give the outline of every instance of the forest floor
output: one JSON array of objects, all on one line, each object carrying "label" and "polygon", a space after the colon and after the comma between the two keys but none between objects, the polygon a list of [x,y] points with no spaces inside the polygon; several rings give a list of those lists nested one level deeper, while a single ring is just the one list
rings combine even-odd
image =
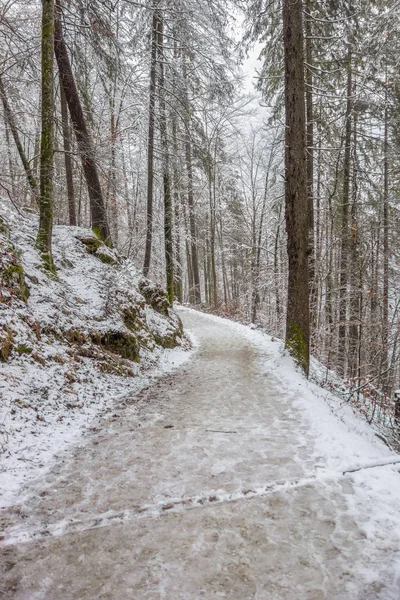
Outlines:
[{"label": "forest floor", "polygon": [[3,511],[0,556],[0,595],[5,599],[44,600],[128,599],[137,600],[188,600],[226,598],[230,600],[346,600],[398,600],[400,593],[400,475],[394,463],[400,460],[348,406],[343,406],[298,373],[277,342],[252,329],[212,316],[184,310],[180,313],[187,330],[198,339],[197,350],[191,361],[144,390],[117,403],[109,413],[102,416],[69,452],[65,452],[50,472],[30,484],[20,503]]}]

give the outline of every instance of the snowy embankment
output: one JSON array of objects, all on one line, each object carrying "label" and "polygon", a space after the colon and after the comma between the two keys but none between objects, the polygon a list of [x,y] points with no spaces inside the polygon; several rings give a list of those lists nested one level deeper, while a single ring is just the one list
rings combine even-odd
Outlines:
[{"label": "snowy embankment", "polygon": [[170,370],[187,360],[190,345],[183,333],[179,318],[170,307],[163,291],[140,274],[132,263],[97,241],[90,230],[76,227],[55,227],[53,249],[58,278],[50,277],[42,270],[39,257],[34,248],[37,220],[36,216],[28,214],[21,215],[0,204],[0,508],[10,504],[21,486],[50,467],[55,458],[88,427],[96,416],[109,409],[121,398],[146,386],[156,377]]}]

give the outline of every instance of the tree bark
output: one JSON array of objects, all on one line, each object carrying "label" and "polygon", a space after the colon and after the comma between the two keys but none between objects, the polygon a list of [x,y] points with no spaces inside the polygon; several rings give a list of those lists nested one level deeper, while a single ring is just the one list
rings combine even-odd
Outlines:
[{"label": "tree bark", "polygon": [[201,304],[201,290],[197,242],[197,237],[196,218],[194,202],[193,168],[192,161],[192,146],[190,134],[191,132],[191,123],[189,101],[187,95],[187,72],[185,60],[183,60],[183,75],[185,83],[185,101],[186,105],[185,128],[185,156],[187,176],[187,187],[189,214],[191,255],[193,280],[193,289],[191,293],[195,304]]},{"label": "tree bark", "polygon": [[309,269],[308,260],[309,206],[307,190],[306,137],[303,20],[301,0],[283,0],[283,21],[285,80],[285,102],[286,120],[285,143],[285,211],[289,273],[288,280],[288,293],[285,346],[308,376],[309,370]]},{"label": "tree bark", "polygon": [[56,0],[55,31],[55,52],[61,81],[65,94],[81,158],[84,173],[87,185],[90,203],[91,225],[94,232],[98,237],[109,244],[111,244],[110,234],[103,195],[97,168],[92,140],[87,126],[72,69],[67,49],[63,35],[60,17],[60,0]]},{"label": "tree bark", "polygon": [[164,200],[164,239],[166,270],[167,292],[170,303],[172,304],[174,299],[174,275],[173,252],[173,213],[170,172],[169,163],[169,154],[167,124],[165,93],[164,56],[163,45],[164,47],[164,39],[163,22],[160,16],[158,20],[157,42],[157,46],[159,69],[159,96],[160,118],[160,133],[162,149],[163,184]]},{"label": "tree bark", "polygon": [[349,205],[350,183],[351,140],[352,128],[351,118],[352,110],[352,53],[350,47],[347,57],[348,64],[347,85],[346,119],[345,130],[345,148],[343,168],[342,214],[341,237],[340,278],[339,291],[339,327],[338,350],[338,371],[344,377],[346,369],[346,349],[347,331],[348,267],[349,237]]},{"label": "tree bark", "polygon": [[42,125],[41,140],[39,209],[40,209],[39,228],[36,240],[36,246],[41,256],[46,270],[55,273],[52,255],[53,200],[54,192],[53,182],[54,164],[54,36],[54,0],[43,0],[42,7],[42,53],[41,62],[42,72],[41,76],[42,84],[42,104],[41,121]]},{"label": "tree bark", "polygon": [[306,116],[307,120],[306,129],[307,153],[307,188],[309,207],[309,269],[310,291],[310,307],[311,333],[316,330],[317,324],[317,314],[318,290],[315,278],[315,263],[316,259],[314,233],[314,131],[313,96],[313,83],[312,62],[313,58],[312,49],[311,4],[311,0],[306,0],[305,35],[306,35],[305,46],[306,60],[307,64],[306,69]]},{"label": "tree bark", "polygon": [[147,277],[150,269],[152,248],[153,218],[153,194],[154,172],[154,145],[155,123],[156,80],[157,54],[157,37],[159,17],[157,11],[153,11],[152,28],[151,54],[150,77],[149,102],[148,136],[147,145],[147,214],[145,256],[143,270],[143,274]]},{"label": "tree bark", "polygon": [[29,162],[28,158],[25,153],[22,143],[20,139],[17,125],[10,105],[8,99],[1,75],[0,73],[0,95],[3,106],[5,119],[10,129],[19,155],[30,187],[33,195],[36,200],[38,200],[39,192],[38,185]]},{"label": "tree bark", "polygon": [[[382,335],[382,350],[381,373],[385,373],[388,368],[388,363],[389,321],[389,143],[388,139],[389,131],[388,99],[387,82],[388,76],[386,71],[385,105],[384,124],[384,179],[383,202],[383,312]],[[385,393],[388,393],[388,387],[389,375],[387,372],[382,378],[382,387]]]},{"label": "tree bark", "polygon": [[68,117],[68,108],[64,90],[61,84],[60,89],[61,110],[63,138],[64,156],[67,190],[68,206],[69,222],[70,226],[76,226],[77,224],[75,204],[75,200],[73,178],[73,167],[71,157],[71,135]]}]

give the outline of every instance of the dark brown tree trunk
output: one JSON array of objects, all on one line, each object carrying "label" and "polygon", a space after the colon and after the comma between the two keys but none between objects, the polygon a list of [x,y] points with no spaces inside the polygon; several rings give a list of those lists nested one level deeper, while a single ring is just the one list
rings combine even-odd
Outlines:
[{"label": "dark brown tree trunk", "polygon": [[84,173],[87,185],[90,203],[91,223],[92,229],[98,237],[111,245],[110,235],[105,206],[96,164],[92,140],[87,126],[72,70],[70,61],[62,30],[60,15],[60,0],[56,0],[57,8],[55,22],[55,52],[61,81],[65,94],[81,158]]},{"label": "dark brown tree trunk", "polygon": [[285,345],[307,375],[309,371],[309,268],[308,264],[309,222],[309,206],[307,189],[306,139],[305,93],[304,76],[304,50],[302,0],[283,0],[283,25],[285,68],[285,100],[286,122],[285,145],[285,209],[289,273],[288,282],[288,295]]},{"label": "dark brown tree trunk", "polygon": [[318,290],[315,278],[315,262],[316,256],[315,252],[314,229],[314,126],[313,103],[313,82],[312,63],[313,59],[312,52],[311,1],[306,0],[305,35],[306,35],[305,48],[307,66],[306,67],[306,111],[307,123],[306,128],[307,150],[307,188],[309,207],[309,269],[310,291],[310,317],[311,333],[315,332],[317,325],[317,316]]},{"label": "dark brown tree trunk", "polygon": [[63,139],[64,155],[68,203],[69,223],[72,227],[77,225],[75,205],[75,200],[73,178],[73,168],[71,156],[71,134],[69,124],[67,103],[63,87],[61,84],[60,89],[61,111],[62,123]]},{"label": "dark brown tree trunk", "polygon": [[159,16],[156,10],[153,14],[152,25],[151,58],[150,73],[149,104],[148,136],[147,145],[147,208],[146,241],[143,274],[147,277],[150,269],[152,248],[153,220],[153,194],[154,172],[154,145],[155,123],[156,82],[157,52],[157,39]]}]

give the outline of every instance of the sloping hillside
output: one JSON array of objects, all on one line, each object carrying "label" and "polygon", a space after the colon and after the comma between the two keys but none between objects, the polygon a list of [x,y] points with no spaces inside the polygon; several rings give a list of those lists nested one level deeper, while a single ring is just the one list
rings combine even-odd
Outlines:
[{"label": "sloping hillside", "polygon": [[[36,216],[28,213],[20,214],[0,204],[0,442],[2,469],[0,473],[0,488],[14,488],[35,467],[45,466],[52,455],[73,439],[92,418],[116,399],[146,384],[146,378],[184,359],[189,343],[184,336],[180,319],[172,309],[164,292],[159,286],[144,278],[131,262],[97,240],[90,230],[60,226],[54,229],[54,257],[58,277],[52,277],[44,272],[34,247],[37,224]],[[7,486],[2,485],[7,470]],[[8,477],[14,468],[12,482]]]}]

